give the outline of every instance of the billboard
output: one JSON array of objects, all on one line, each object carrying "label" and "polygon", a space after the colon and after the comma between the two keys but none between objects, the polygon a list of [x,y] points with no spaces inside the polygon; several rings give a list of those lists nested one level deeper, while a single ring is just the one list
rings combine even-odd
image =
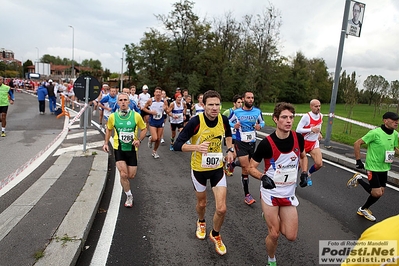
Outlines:
[{"label": "billboard", "polygon": [[48,76],[52,73],[51,72],[50,64],[46,63],[35,62],[35,73],[37,73],[41,75]]},{"label": "billboard", "polygon": [[350,11],[349,18],[347,25],[347,34],[353,36],[360,37],[363,21],[365,9],[365,4],[359,2],[353,1],[351,1]]}]

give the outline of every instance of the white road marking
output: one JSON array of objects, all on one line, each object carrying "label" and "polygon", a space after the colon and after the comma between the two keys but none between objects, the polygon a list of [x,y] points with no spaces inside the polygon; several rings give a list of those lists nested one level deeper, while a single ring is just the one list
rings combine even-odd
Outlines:
[{"label": "white road marking", "polygon": [[[54,156],[58,156],[64,153],[69,152],[73,152],[81,150],[83,151],[83,144],[79,145],[76,145],[64,148],[60,148],[52,155]],[[92,149],[100,147],[104,146],[103,145],[104,141],[98,141],[96,142],[90,142],[86,144],[86,149]]]},{"label": "white road marking", "polygon": [[[120,205],[120,201],[122,190],[120,183],[120,174],[117,168],[115,172],[114,184],[111,198],[110,202],[104,223],[101,232],[100,237],[97,243],[96,248],[91,261],[90,265],[95,266],[106,265],[107,260],[113,237],[119,212]],[[112,146],[113,144],[112,137],[110,139]]]},{"label": "white road marking", "polygon": [[[84,134],[84,132],[78,132],[80,133],[68,134],[68,137],[67,135],[66,139],[70,139],[83,138]],[[100,134],[101,133],[97,130],[89,130],[85,133],[87,133],[87,136],[96,135]]]}]

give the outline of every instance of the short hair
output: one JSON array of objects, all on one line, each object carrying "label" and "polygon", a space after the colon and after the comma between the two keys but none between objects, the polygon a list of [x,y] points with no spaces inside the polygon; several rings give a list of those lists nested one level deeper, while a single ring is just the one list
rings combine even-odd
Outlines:
[{"label": "short hair", "polygon": [[154,93],[157,89],[158,90],[162,92],[162,88],[160,87],[156,87],[154,90]]},{"label": "short hair", "polygon": [[362,8],[360,3],[356,2],[355,2],[353,6],[353,9],[354,11],[356,4],[359,8],[361,13]]},{"label": "short hair", "polygon": [[117,99],[119,100],[119,98],[122,94],[123,95],[127,96],[128,101],[129,99],[129,95],[126,93],[122,92],[117,95]]},{"label": "short hair", "polygon": [[218,98],[221,102],[221,97],[219,93],[217,91],[211,90],[206,91],[203,95],[203,103],[206,104],[206,100],[209,98]]},{"label": "short hair", "polygon": [[247,93],[250,93],[255,94],[251,91],[245,91],[242,96],[242,98],[246,98],[245,97]]},{"label": "short hair", "polygon": [[131,85],[130,88],[130,89],[134,89],[132,88],[136,89],[136,86],[135,85]]},{"label": "short hair", "polygon": [[289,103],[285,102],[281,102],[276,104],[273,113],[273,117],[276,117],[278,119],[282,111],[287,110],[293,113],[294,116],[295,114],[295,109],[293,105]]},{"label": "short hair", "polygon": [[242,96],[238,94],[237,94],[233,96],[233,98],[232,102],[235,103],[240,99],[242,99]]}]

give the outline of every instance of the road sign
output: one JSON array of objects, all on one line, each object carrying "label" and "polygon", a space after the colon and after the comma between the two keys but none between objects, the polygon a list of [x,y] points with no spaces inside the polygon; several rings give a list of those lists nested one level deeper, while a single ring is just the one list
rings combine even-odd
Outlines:
[{"label": "road sign", "polygon": [[84,76],[80,76],[74,83],[74,92],[76,97],[80,100],[86,101],[86,78],[89,78],[89,86],[88,101],[91,101],[97,98],[100,93],[101,89],[101,84],[95,77],[88,75]]}]

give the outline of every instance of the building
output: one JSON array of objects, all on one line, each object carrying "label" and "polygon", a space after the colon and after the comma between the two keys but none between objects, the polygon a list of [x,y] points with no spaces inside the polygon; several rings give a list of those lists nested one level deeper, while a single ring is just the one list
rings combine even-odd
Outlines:
[{"label": "building", "polygon": [[14,56],[14,52],[10,50],[6,50],[5,48],[0,48],[0,61],[8,64],[13,63],[15,63],[20,66],[22,65],[21,61],[15,59]]}]

